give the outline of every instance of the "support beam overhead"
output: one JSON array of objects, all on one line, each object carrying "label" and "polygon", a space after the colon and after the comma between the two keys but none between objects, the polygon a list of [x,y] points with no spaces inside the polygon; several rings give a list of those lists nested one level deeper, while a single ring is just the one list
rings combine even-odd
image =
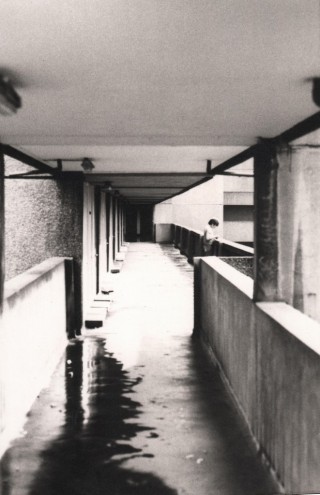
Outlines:
[{"label": "support beam overhead", "polygon": [[[320,128],[320,111],[295,125],[289,129],[285,131],[271,140],[275,142],[290,142],[314,131]],[[255,144],[242,152],[236,155],[220,164],[216,167],[207,171],[213,175],[217,175],[252,158],[253,158],[258,150],[259,144]]]},{"label": "support beam overhead", "polygon": [[49,173],[54,175],[58,170],[51,167],[42,161],[27,154],[9,145],[3,144],[3,152],[4,154],[13,158],[21,162],[34,168],[43,173]]}]

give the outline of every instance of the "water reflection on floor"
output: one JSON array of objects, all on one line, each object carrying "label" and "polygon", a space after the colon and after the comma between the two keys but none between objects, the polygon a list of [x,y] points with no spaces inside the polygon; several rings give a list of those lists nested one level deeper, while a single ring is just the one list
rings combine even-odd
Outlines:
[{"label": "water reflection on floor", "polygon": [[[119,361],[106,351],[105,339],[98,337],[88,337],[82,341],[76,341],[68,346],[65,361],[65,391],[58,391],[59,384],[55,383],[52,393],[48,389],[41,394],[26,427],[27,434],[8,450],[1,463],[2,473],[2,495],[9,495],[27,493],[31,495],[96,494],[175,494],[175,490],[169,488],[158,478],[150,473],[141,473],[121,467],[125,459],[140,457],[154,457],[148,450],[134,448],[129,441],[139,433],[146,432],[146,438],[156,438],[157,434],[153,427],[139,423],[142,404],[134,400],[135,387],[143,377],[137,376],[132,380]],[[59,433],[52,442],[43,444],[42,438],[47,436],[48,430],[52,433]],[[56,374],[54,381],[61,382],[61,368]],[[56,425],[57,413],[60,420],[60,426]],[[23,454],[25,450],[30,450],[25,459]],[[38,450],[34,443],[38,439]],[[19,481],[19,470],[23,474]],[[36,477],[32,473],[36,468]]]},{"label": "water reflection on floor", "polygon": [[63,360],[58,367],[49,386],[41,392],[30,413],[22,437],[16,440],[6,453],[0,465],[0,495],[263,495],[276,493],[273,481],[262,465],[248,435],[221,380],[218,369],[209,365],[199,344],[191,340],[193,321],[193,269],[174,247],[143,243],[131,244],[121,275],[116,276],[114,300],[104,327],[97,330],[88,330],[82,337],[70,342]]}]

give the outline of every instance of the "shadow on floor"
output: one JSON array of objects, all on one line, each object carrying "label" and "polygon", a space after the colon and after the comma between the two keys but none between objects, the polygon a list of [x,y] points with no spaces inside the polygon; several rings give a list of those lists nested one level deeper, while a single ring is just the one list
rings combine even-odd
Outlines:
[{"label": "shadow on floor", "polygon": [[205,415],[205,423],[212,426],[216,433],[212,437],[219,437],[219,460],[227,466],[226,473],[230,470],[231,476],[227,477],[227,481],[225,485],[226,493],[265,495],[276,495],[282,493],[281,486],[271,474],[269,467],[264,462],[261,452],[257,450],[252,434],[240,413],[231,395],[222,379],[219,367],[211,362],[202,342],[198,339],[190,339],[186,346],[189,351],[189,367],[194,370],[196,386],[194,390],[194,399]]}]

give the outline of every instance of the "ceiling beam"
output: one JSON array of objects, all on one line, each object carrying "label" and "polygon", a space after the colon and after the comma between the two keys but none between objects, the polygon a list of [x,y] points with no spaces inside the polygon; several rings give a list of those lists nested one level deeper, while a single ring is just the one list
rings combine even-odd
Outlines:
[{"label": "ceiling beam", "polygon": [[113,187],[115,187],[118,189],[157,189],[155,190],[162,189],[178,189],[178,190],[185,187],[184,185],[182,186],[171,186],[173,185],[167,186],[129,186],[121,185],[117,185]]},{"label": "ceiling beam", "polygon": [[320,111],[319,111],[308,118],[300,122],[282,133],[274,139],[281,141],[290,142],[300,138],[320,128]]},{"label": "ceiling beam", "polygon": [[[275,143],[290,142],[302,137],[305,135],[315,131],[320,128],[320,111],[295,125],[294,126],[275,137],[269,140]],[[210,169],[207,171],[213,175],[217,175],[229,169],[230,168],[238,165],[249,159],[254,157],[260,144],[259,143],[250,147],[229,159],[223,162],[216,167]]]},{"label": "ceiling beam", "polygon": [[157,202],[157,204],[170,199],[186,192],[189,190],[202,184],[213,178],[212,173],[209,177],[205,177],[199,181],[190,185],[187,187],[186,187],[179,192],[175,194],[169,195],[171,196],[166,197],[162,200]]},{"label": "ceiling beam", "polygon": [[108,179],[110,177],[184,177],[182,176],[191,177],[211,177],[211,173],[209,174],[201,172],[123,172],[111,173],[108,172],[104,173],[92,173],[86,175],[86,179],[91,182],[93,181],[104,180]]},{"label": "ceiling beam", "polygon": [[49,173],[53,175],[57,173],[58,169],[53,168],[48,165],[42,161],[27,154],[9,145],[3,144],[3,153],[6,155],[34,168],[43,173]]}]

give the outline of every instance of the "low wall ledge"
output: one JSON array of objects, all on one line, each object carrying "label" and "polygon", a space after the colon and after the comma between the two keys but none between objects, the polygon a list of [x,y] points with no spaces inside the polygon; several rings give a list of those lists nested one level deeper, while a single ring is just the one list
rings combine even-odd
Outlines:
[{"label": "low wall ledge", "polygon": [[261,302],[256,304],[262,311],[275,321],[289,333],[320,356],[320,324],[316,321],[286,303],[280,302]]},{"label": "low wall ledge", "polygon": [[182,228],[194,233],[201,235],[203,235],[203,231],[190,228],[183,225],[177,224],[173,224],[175,223],[171,224],[176,227]]},{"label": "low wall ledge", "polygon": [[240,272],[236,269],[218,258],[214,256],[210,257],[201,258],[204,264],[208,265],[222,277],[237,288],[246,295],[248,298],[253,299],[253,285],[254,283],[252,278]]},{"label": "low wall ledge", "polygon": [[53,270],[58,266],[64,263],[66,259],[70,259],[71,258],[56,257],[52,257],[33,267],[21,274],[8,281],[4,285],[4,301],[9,299],[23,290],[27,287]]},{"label": "low wall ledge", "polygon": [[225,244],[226,245],[241,251],[247,253],[248,257],[249,255],[253,256],[254,254],[254,248],[244,245],[240,243],[234,242],[227,239],[221,238],[219,236],[218,240],[221,244]]}]

